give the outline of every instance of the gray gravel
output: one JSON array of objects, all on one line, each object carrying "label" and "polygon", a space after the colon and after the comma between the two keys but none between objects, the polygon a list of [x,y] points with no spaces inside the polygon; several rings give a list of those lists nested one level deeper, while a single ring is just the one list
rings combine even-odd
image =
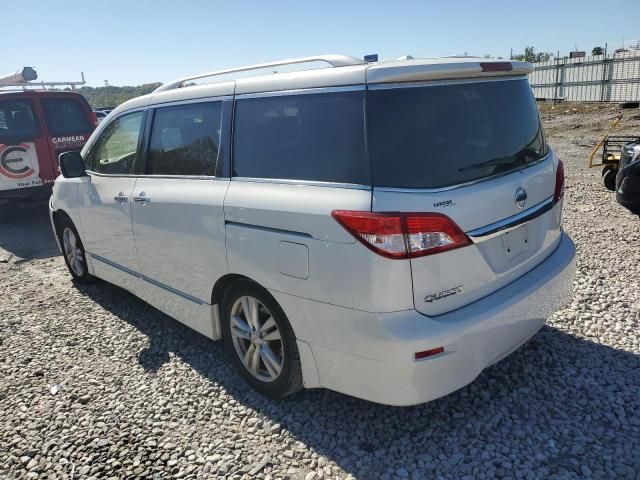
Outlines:
[{"label": "gray gravel", "polygon": [[[86,287],[73,286],[48,230],[45,204],[21,209],[0,209],[0,478],[232,478],[297,479],[352,478],[375,479],[398,478],[488,479],[497,478],[640,478],[640,221],[615,204],[613,196],[599,186],[599,172],[584,168],[589,145],[615,114],[615,109],[576,111],[566,107],[542,109],[552,144],[565,161],[568,178],[565,227],[577,243],[579,258],[575,300],[553,318],[527,345],[483,373],[473,384],[447,397],[422,406],[407,408],[384,407],[323,390],[305,392],[282,402],[269,401],[249,389],[227,363],[221,344],[208,341],[118,288],[102,283]],[[640,114],[630,122],[640,132]]]}]

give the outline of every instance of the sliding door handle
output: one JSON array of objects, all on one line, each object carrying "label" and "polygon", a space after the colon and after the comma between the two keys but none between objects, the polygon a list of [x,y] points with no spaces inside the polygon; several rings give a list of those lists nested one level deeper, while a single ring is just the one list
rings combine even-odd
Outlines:
[{"label": "sliding door handle", "polygon": [[114,195],[114,200],[122,205],[128,201],[128,196],[123,193],[124,192],[119,192],[115,197]]},{"label": "sliding door handle", "polygon": [[145,204],[150,202],[150,197],[143,191],[138,194],[133,196],[133,200],[136,202]]}]

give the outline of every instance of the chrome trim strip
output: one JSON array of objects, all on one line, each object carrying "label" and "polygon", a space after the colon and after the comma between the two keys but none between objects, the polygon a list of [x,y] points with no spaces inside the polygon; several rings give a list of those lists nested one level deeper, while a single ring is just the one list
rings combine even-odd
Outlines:
[{"label": "chrome trim strip", "polygon": [[225,221],[225,225],[235,226],[239,227],[268,232],[295,236],[303,238],[313,239],[312,235],[305,232],[294,231],[290,230],[263,226],[259,225],[240,222],[232,221]]},{"label": "chrome trim strip", "polygon": [[116,178],[121,177],[149,178],[158,179],[177,179],[200,180],[223,181],[229,181],[228,177],[203,176],[189,175],[163,175],[141,174],[108,174],[95,172],[90,170],[86,170],[87,174],[93,175],[101,177],[112,177]]},{"label": "chrome trim strip", "polygon": [[[182,105],[202,103],[206,103],[228,101],[233,100],[234,97],[233,94],[228,94],[226,95],[212,96],[189,98],[190,99],[173,100],[175,101],[168,100],[156,103],[153,103],[153,99],[151,99],[151,103],[148,104],[149,108],[163,108]],[[198,86],[210,85],[208,84],[199,84]]]},{"label": "chrome trim strip", "polygon": [[182,179],[193,180],[199,180],[222,181],[229,181],[228,177],[203,176],[193,175],[164,175],[156,174],[140,174],[135,176],[138,178],[165,179],[173,179],[178,180]]},{"label": "chrome trim strip", "polygon": [[93,258],[105,264],[129,274],[147,282],[164,290],[174,294],[199,305],[203,305],[207,303],[185,293],[154,280],[142,274],[120,265],[105,258],[95,254],[87,252]]},{"label": "chrome trim strip", "polygon": [[527,75],[514,75],[512,76],[485,76],[469,78],[460,78],[448,79],[415,81],[405,82],[379,83],[368,83],[367,86],[369,90],[382,90],[402,88],[411,88],[435,86],[451,85],[475,83],[481,83],[500,81],[527,80]]},{"label": "chrome trim strip", "polygon": [[463,183],[437,188],[402,188],[394,187],[374,186],[374,191],[405,193],[436,193],[453,190],[460,188],[466,187],[505,176],[523,172],[532,167],[540,164],[552,157],[552,149],[549,147],[547,155],[520,168],[490,176],[480,178]]},{"label": "chrome trim strip", "polygon": [[99,261],[115,268],[136,277],[140,278],[140,274],[132,270],[118,264],[98,255],[88,252],[87,253],[93,258]]},{"label": "chrome trim strip", "polygon": [[270,179],[264,178],[242,177],[232,177],[230,181],[234,181],[250,183],[260,183],[283,184],[303,186],[312,186],[334,188],[352,189],[369,191],[372,187],[365,185],[334,182],[328,182],[304,180],[286,179]]},{"label": "chrome trim strip", "polygon": [[131,174],[109,174],[101,173],[86,169],[85,172],[86,173],[91,176],[106,177],[112,177],[116,178],[120,177],[124,177],[129,178],[136,177],[139,175]]},{"label": "chrome trim strip", "polygon": [[504,233],[540,216],[553,208],[554,204],[552,195],[540,203],[532,207],[517,214],[499,221],[467,232],[466,233],[472,240],[483,241],[494,237],[498,234]]},{"label": "chrome trim strip", "polygon": [[296,95],[329,93],[357,91],[363,91],[367,88],[365,84],[359,84],[357,85],[326,87],[315,87],[296,89],[250,93],[238,94],[236,96],[236,100],[246,99],[250,98],[273,97]]}]

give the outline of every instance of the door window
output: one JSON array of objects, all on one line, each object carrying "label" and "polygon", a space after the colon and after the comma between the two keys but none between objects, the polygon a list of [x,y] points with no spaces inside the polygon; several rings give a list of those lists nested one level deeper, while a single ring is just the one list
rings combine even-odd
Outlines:
[{"label": "door window", "polygon": [[117,118],[110,123],[101,134],[93,146],[86,162],[94,172],[110,174],[133,174],[133,167],[136,160],[138,143],[143,122],[143,112],[134,112]]},{"label": "door window", "polygon": [[32,102],[29,100],[8,100],[6,101],[0,101],[0,137],[18,137],[18,139],[30,140],[39,136],[40,131],[34,111]]},{"label": "door window", "polygon": [[290,179],[360,184],[369,184],[369,170],[365,152],[363,91],[355,91],[241,99],[237,101],[235,118],[233,176],[278,179]]},{"label": "door window", "polygon": [[54,136],[60,136],[87,132],[91,130],[91,126],[85,110],[82,105],[78,100],[70,98],[50,98],[41,100],[49,132]]},{"label": "door window", "polygon": [[155,112],[148,156],[147,173],[157,175],[215,176],[220,146],[222,115],[222,102],[208,102],[206,103],[196,103],[158,108]]}]

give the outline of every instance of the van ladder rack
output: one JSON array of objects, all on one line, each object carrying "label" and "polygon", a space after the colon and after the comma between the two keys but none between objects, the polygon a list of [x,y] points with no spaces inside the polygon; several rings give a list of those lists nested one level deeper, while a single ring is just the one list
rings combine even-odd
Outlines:
[{"label": "van ladder rack", "polygon": [[208,77],[260,69],[278,66],[315,62],[325,62],[335,67],[362,65],[367,62],[354,57],[343,55],[334,55],[323,55],[295,58],[240,67],[204,73],[186,77],[165,83],[153,91],[155,93],[170,90],[182,87],[185,82]]},{"label": "van ladder rack", "polygon": [[[0,92],[11,91],[21,91],[42,90],[53,89],[56,87],[70,87],[73,92],[78,87],[86,85],[86,81],[84,76],[84,72],[81,72],[81,81],[53,81],[49,82],[41,81],[31,81],[11,83],[4,83],[0,84]],[[9,87],[5,90],[3,89]]]}]

